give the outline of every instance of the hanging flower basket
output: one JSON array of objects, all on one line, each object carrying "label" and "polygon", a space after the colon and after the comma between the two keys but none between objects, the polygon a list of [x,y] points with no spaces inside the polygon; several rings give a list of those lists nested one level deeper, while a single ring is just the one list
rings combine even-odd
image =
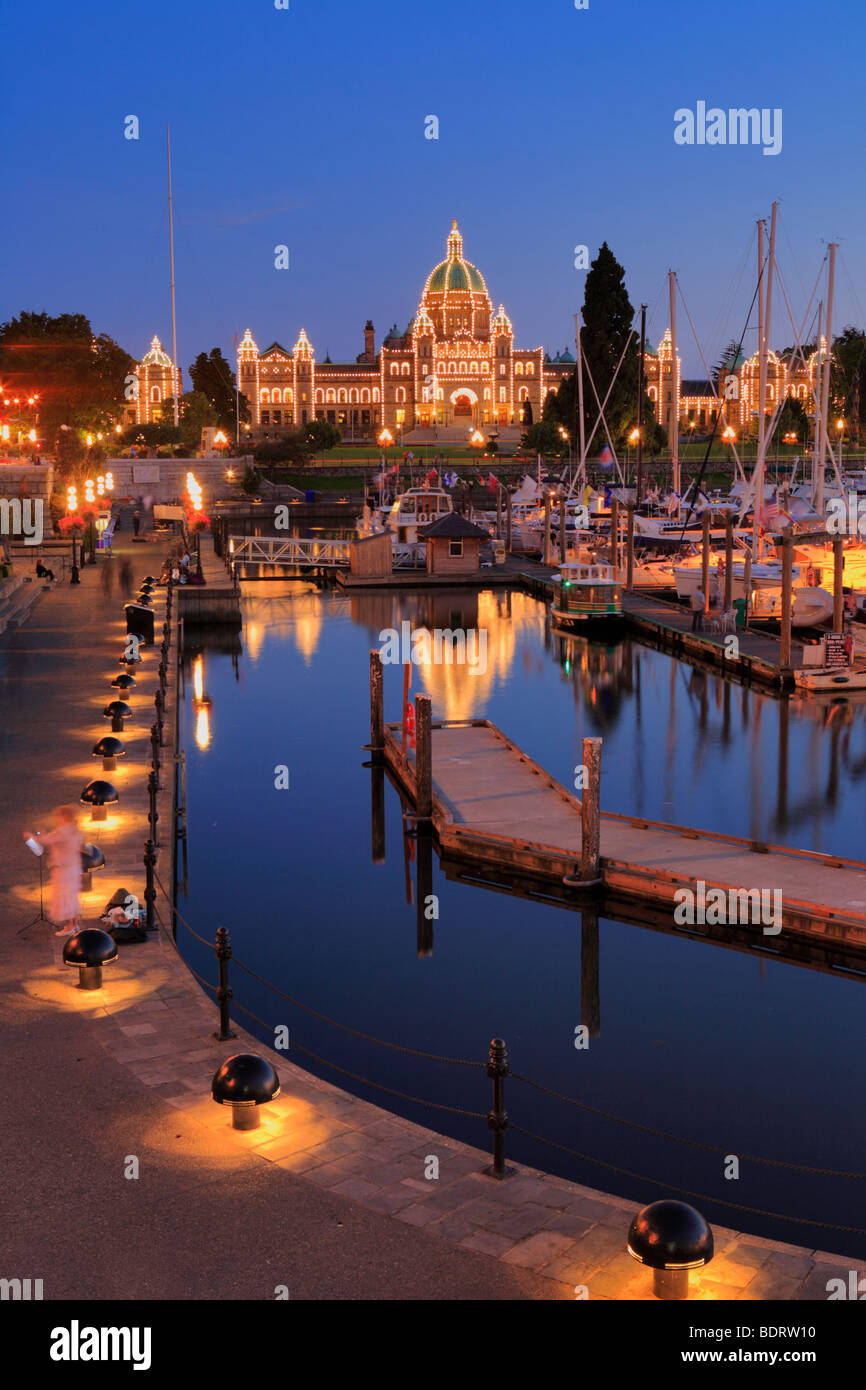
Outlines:
[{"label": "hanging flower basket", "polygon": [[204,532],[210,527],[210,518],[203,512],[197,511],[193,511],[188,514],[187,523],[190,533],[197,534]]},{"label": "hanging flower basket", "polygon": [[75,536],[81,534],[85,530],[86,522],[82,516],[75,514],[70,514],[61,518],[58,522],[58,529],[66,535]]}]

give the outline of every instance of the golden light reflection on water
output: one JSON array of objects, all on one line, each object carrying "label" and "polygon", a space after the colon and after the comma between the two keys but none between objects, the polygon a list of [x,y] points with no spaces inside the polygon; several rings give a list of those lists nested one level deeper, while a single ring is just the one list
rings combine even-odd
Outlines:
[{"label": "golden light reflection on water", "polygon": [[544,607],[525,594],[513,593],[508,604],[502,595],[483,590],[478,595],[476,628],[479,634],[486,633],[486,650],[475,671],[467,664],[453,664],[444,659],[440,664],[431,660],[418,664],[415,668],[422,687],[433,698],[438,716],[456,720],[481,716],[498,683],[506,684],[519,644],[543,646],[545,619]]},{"label": "golden light reflection on water", "polygon": [[210,717],[210,709],[207,705],[199,704],[196,711],[195,740],[198,747],[203,751],[207,749],[211,740]]}]

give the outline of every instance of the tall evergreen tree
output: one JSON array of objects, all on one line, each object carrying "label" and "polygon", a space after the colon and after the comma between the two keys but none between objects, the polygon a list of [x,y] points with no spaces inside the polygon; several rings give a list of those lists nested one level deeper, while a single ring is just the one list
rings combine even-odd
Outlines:
[{"label": "tall evergreen tree", "polygon": [[[199,353],[189,370],[194,392],[201,392],[208,400],[216,413],[218,423],[225,430],[234,429],[236,420],[236,383],[235,374],[219,348],[215,346],[209,354]],[[241,393],[239,400],[241,421],[249,420],[250,415],[246,397]]]},{"label": "tall evergreen tree", "polygon": [[[585,362],[584,379],[584,416],[587,452],[591,455],[599,452],[606,441],[603,425],[592,435],[599,409],[589,379],[590,373],[601,403],[604,399],[633,326],[634,311],[626,291],[624,270],[604,241],[586,277],[581,336],[581,344]],[[639,367],[639,341],[635,335],[629,344],[605,409],[605,420],[615,445],[619,445],[636,422]],[[575,447],[579,441],[578,419],[577,366],[561,386],[556,399],[556,418],[567,429]],[[652,404],[645,394],[644,417],[651,429],[654,418]]]}]

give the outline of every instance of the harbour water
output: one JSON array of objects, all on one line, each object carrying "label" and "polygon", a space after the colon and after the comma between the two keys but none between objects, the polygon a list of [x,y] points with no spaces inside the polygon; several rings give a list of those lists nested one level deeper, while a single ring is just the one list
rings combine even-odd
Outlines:
[{"label": "harbour water", "polygon": [[[297,1001],[353,1030],[410,1048],[483,1064],[491,1037],[504,1038],[513,1070],[587,1109],[512,1080],[506,1083],[508,1157],[642,1201],[683,1192],[715,1223],[841,1253],[866,1253],[866,1235],[831,1229],[866,1226],[862,1182],[757,1163],[755,1157],[850,1173],[866,1170],[866,1119],[859,1101],[866,1071],[862,1047],[866,975],[807,968],[758,950],[731,948],[601,917],[596,1031],[582,1047],[581,952],[581,913],[445,877],[433,855],[434,910],[420,954],[417,907],[420,845],[405,830],[399,795],[386,781],[384,856],[372,854],[368,652],[399,624],[487,632],[485,670],[452,664],[412,666],[412,690],[432,695],[434,718],[488,717],[564,784],[571,787],[583,736],[603,737],[602,808],[863,859],[866,704],[789,702],[737,686],[626,639],[592,644],[553,633],[544,603],[519,593],[341,593],[291,581],[244,585],[244,626],[236,647],[213,635],[187,642],[181,736],[187,759],[189,892],[179,910],[205,938],[226,925],[237,959]],[[490,1142],[485,1120],[422,1105],[406,1097],[487,1115],[491,1086],[484,1070],[419,1059],[334,1028],[233,967],[234,998],[271,1029],[288,1025],[291,1059],[359,1095],[483,1148]],[[213,956],[180,928],[179,945],[196,971],[215,979]],[[403,668],[385,666],[386,719],[399,718]],[[274,1034],[239,1012],[239,1021],[271,1042]],[[195,665],[208,705],[194,700]]]}]

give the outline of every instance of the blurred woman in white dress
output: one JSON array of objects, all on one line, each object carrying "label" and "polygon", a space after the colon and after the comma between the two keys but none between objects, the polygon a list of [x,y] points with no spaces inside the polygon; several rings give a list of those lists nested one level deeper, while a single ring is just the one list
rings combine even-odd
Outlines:
[{"label": "blurred woman in white dress", "polygon": [[44,846],[48,853],[50,884],[49,914],[52,922],[64,924],[54,934],[60,936],[76,933],[80,925],[80,905],[79,900],[82,872],[81,854],[83,849],[83,837],[78,825],[75,809],[71,806],[60,806],[54,812],[55,829],[45,832],[24,831],[25,840],[31,839]]}]

